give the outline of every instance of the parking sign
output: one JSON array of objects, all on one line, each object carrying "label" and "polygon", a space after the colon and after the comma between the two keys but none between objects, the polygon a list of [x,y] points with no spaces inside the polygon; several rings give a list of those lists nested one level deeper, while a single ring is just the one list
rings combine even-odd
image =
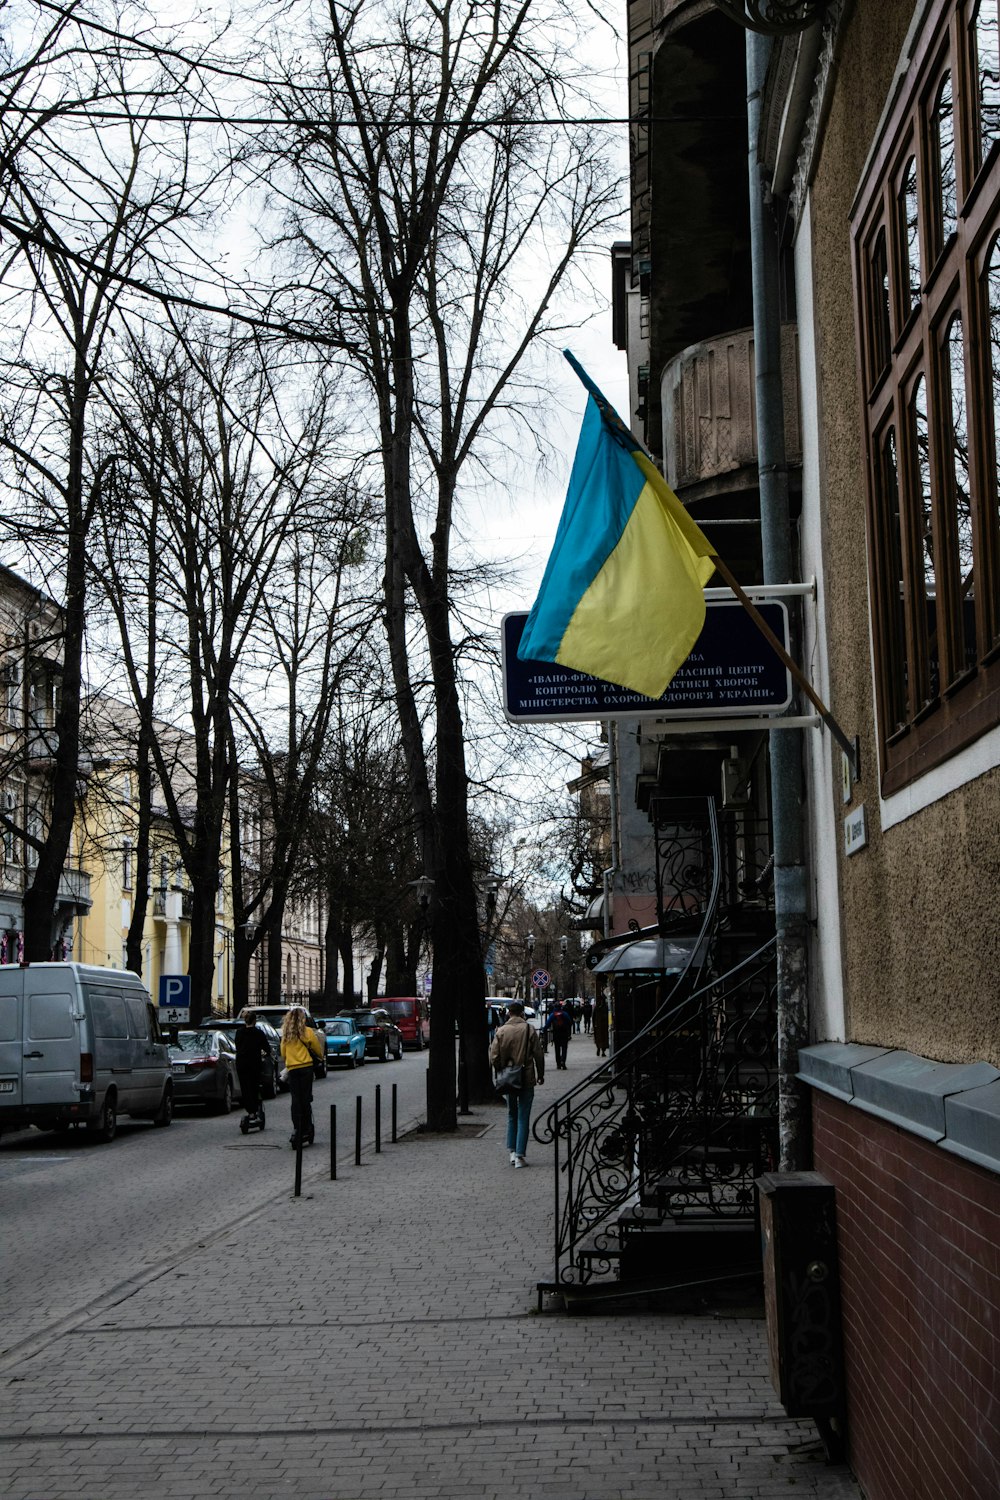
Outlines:
[{"label": "parking sign", "polygon": [[190,1019],[190,994],[191,980],[189,975],[161,975],[159,980],[158,1017],[161,1024],[187,1024]]}]

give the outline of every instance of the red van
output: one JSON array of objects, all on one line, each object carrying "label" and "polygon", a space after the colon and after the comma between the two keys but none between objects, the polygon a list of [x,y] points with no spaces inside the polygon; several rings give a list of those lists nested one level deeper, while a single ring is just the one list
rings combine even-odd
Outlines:
[{"label": "red van", "polygon": [[387,997],[379,996],[372,1003],[373,1008],[381,1008],[388,1012],[394,1024],[401,1030],[403,1046],[420,1050],[429,1045],[430,1032],[429,1008],[426,999],[419,997]]}]

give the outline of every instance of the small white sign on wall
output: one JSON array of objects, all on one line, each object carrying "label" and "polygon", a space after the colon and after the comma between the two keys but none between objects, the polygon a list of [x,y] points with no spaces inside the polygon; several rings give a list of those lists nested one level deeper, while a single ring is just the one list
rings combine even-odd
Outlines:
[{"label": "small white sign on wall", "polygon": [[866,815],[865,805],[861,804],[844,818],[845,854],[850,856],[856,853],[866,846],[867,840]]}]

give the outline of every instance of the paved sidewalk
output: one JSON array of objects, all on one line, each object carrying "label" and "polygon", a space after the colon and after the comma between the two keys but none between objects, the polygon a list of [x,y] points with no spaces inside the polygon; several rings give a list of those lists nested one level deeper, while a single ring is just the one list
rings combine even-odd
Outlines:
[{"label": "paved sidewalk", "polygon": [[[326,1151],[309,1154],[302,1199],[284,1196],[199,1248],[185,1245],[176,1265],[50,1335],[0,1369],[0,1495],[12,1500],[277,1500],[511,1500],[521,1496],[595,1500],[766,1500],[791,1494],[813,1500],[860,1500],[847,1469],[827,1467],[812,1424],[787,1420],[768,1385],[764,1323],[757,1318],[652,1315],[639,1311],[571,1316],[535,1312],[535,1278],[551,1271],[552,1168],[532,1142],[529,1171],[511,1170],[504,1144],[502,1107],[483,1107],[457,1136],[409,1135],[355,1167],[349,1152],[331,1182]],[[535,1101],[541,1108],[593,1060],[588,1037],[570,1047],[570,1076],[552,1073]]]}]

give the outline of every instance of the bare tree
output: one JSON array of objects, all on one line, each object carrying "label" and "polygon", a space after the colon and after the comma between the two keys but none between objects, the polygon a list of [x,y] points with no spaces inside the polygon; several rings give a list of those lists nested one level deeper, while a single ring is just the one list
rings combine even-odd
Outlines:
[{"label": "bare tree", "polygon": [[[192,219],[214,170],[195,164],[188,131],[172,126],[168,137],[148,117],[157,103],[182,97],[189,104],[199,91],[193,66],[175,58],[163,62],[114,33],[122,12],[107,13],[114,24],[97,33],[83,29],[68,10],[52,31],[30,36],[21,57],[6,56],[7,99],[0,117],[0,244],[4,251],[0,279],[6,335],[0,353],[6,400],[0,416],[0,454],[6,462],[7,497],[0,511],[0,533],[13,554],[62,579],[63,622],[61,685],[54,725],[55,770],[33,878],[24,898],[25,955],[30,961],[52,955],[54,910],[76,811],[87,599],[87,545],[106,490],[107,468],[93,451],[92,436],[100,382],[128,297],[125,282],[138,274],[156,282],[163,262],[175,254],[180,227]],[[79,103],[114,105],[121,121],[98,128],[68,113]]]},{"label": "bare tree", "polygon": [[456,1127],[454,1029],[460,1016],[471,1098],[489,1096],[482,952],[469,835],[469,790],[458,658],[453,633],[456,575],[452,550],[462,482],[486,481],[503,442],[518,443],[519,372],[532,345],[557,326],[556,297],[578,252],[604,233],[617,207],[617,190],[605,171],[601,149],[587,128],[543,128],[540,117],[566,110],[569,7],[516,0],[443,0],[357,0],[348,6],[331,1],[310,53],[300,45],[271,102],[287,121],[274,147],[271,182],[288,202],[286,245],[303,273],[287,307],[289,321],[307,308],[326,337],[340,342],[366,395],[385,494],[384,602],[390,661],[423,869],[435,882],[431,909],[434,963],[430,1125],[446,1130]]},{"label": "bare tree", "polygon": [[[352,624],[342,613],[341,576],[358,520],[353,503],[345,507],[329,463],[329,390],[318,381],[305,396],[278,395],[260,349],[227,335],[215,340],[191,329],[185,337],[131,345],[131,360],[105,388],[115,416],[107,487],[117,506],[105,505],[101,550],[93,539],[91,562],[118,624],[119,643],[139,723],[148,727],[148,756],[193,893],[189,969],[196,1014],[212,989],[216,900],[230,819],[236,907],[234,964],[244,986],[252,946],[242,924],[266,893],[244,891],[239,851],[239,805],[233,799],[239,731],[254,728],[258,740],[251,769],[256,773],[266,752],[263,709],[254,721],[248,707],[257,698],[285,721],[280,787],[275,780],[276,866],[266,873],[271,897],[288,883],[287,867],[322,738],[342,631]],[[163,721],[191,723],[190,737],[164,732]]]}]

